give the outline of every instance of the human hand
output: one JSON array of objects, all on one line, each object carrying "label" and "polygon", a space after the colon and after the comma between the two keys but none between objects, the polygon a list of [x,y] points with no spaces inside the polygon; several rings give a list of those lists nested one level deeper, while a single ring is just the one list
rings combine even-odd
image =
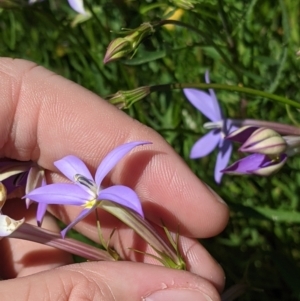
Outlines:
[{"label": "human hand", "polygon": [[[63,179],[56,171],[52,162],[72,153],[82,159],[93,173],[103,157],[115,147],[126,142],[141,140],[153,141],[153,144],[137,148],[124,158],[113,170],[106,179],[106,183],[116,183],[128,186],[135,190],[141,199],[146,218],[160,226],[162,220],[169,230],[176,232],[179,224],[180,235],[180,248],[186,261],[189,272],[179,271],[132,261],[153,262],[149,257],[138,254],[128,248],[143,249],[146,253],[151,251],[134,233],[105,212],[101,212],[101,224],[107,237],[116,226],[118,230],[112,237],[112,245],[121,255],[131,261],[121,262],[90,262],[51,269],[71,262],[70,256],[60,251],[26,241],[10,239],[1,239],[0,244],[2,255],[0,261],[2,278],[16,278],[0,282],[1,300],[82,300],[170,300],[174,301],[179,300],[219,300],[218,291],[222,290],[224,282],[224,275],[220,267],[194,238],[198,237],[202,238],[212,236],[220,232],[227,223],[228,210],[225,204],[201,182],[197,178],[174,151],[157,133],[129,117],[97,96],[83,88],[30,62],[1,58],[0,63],[1,100],[0,123],[0,133],[1,137],[0,156],[21,160],[33,160],[48,171],[47,182],[57,182]],[[22,200],[11,200],[4,208],[4,212],[13,218],[26,216],[29,221],[33,219],[33,208],[26,211]],[[49,211],[67,224],[76,217],[81,209],[77,207],[52,206]],[[75,227],[82,234],[96,241],[98,237],[94,216],[90,216]],[[43,226],[56,231],[57,227],[51,217],[47,216]]]}]

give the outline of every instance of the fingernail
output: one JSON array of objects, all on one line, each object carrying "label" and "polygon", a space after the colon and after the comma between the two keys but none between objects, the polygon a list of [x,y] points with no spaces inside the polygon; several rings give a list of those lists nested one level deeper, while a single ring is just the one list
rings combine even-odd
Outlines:
[{"label": "fingernail", "polygon": [[160,290],[153,293],[149,296],[141,300],[146,301],[187,301],[185,300],[192,301],[212,301],[212,300],[208,295],[204,294],[201,292],[196,290],[184,289],[167,289],[163,290]]},{"label": "fingernail", "polygon": [[212,193],[219,202],[223,204],[227,205],[225,201],[213,190],[210,186],[205,183],[204,183],[206,186]]}]

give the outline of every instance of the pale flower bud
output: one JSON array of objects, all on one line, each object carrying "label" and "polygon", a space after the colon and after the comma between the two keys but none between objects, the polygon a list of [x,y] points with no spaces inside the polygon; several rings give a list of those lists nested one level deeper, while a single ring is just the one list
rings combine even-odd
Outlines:
[{"label": "pale flower bud", "polygon": [[266,128],[259,128],[253,132],[240,148],[239,150],[245,152],[254,153],[258,153],[268,155],[277,155],[285,152],[287,148],[287,144],[284,138],[279,134],[273,130]]},{"label": "pale flower bud", "polygon": [[149,86],[142,86],[144,87],[140,87],[133,90],[123,91],[119,91],[116,93],[107,97],[106,99],[112,104],[118,108],[121,109],[126,109],[130,107],[135,102],[140,100],[150,94],[150,90]]},{"label": "pale flower bud", "polygon": [[149,23],[142,23],[138,28],[131,30],[127,31],[128,35],[116,39],[111,42],[108,47],[103,61],[105,64],[112,61],[125,57],[135,51],[143,39],[148,36],[152,34],[154,30],[153,26]]},{"label": "pale flower bud", "polygon": [[281,156],[272,160],[274,163],[268,166],[260,168],[254,171],[253,174],[259,175],[262,176],[267,176],[271,175],[275,173],[281,169],[285,163],[287,159],[287,156],[283,155],[281,155]]}]

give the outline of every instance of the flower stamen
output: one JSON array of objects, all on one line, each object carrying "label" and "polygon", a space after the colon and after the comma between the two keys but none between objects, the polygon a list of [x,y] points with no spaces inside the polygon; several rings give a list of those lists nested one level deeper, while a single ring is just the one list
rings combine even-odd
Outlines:
[{"label": "flower stamen", "polygon": [[217,129],[222,129],[224,125],[224,121],[222,120],[214,122],[207,122],[203,124],[203,127],[208,130]]},{"label": "flower stamen", "polygon": [[84,186],[88,188],[92,191],[96,193],[97,189],[96,185],[95,185],[94,181],[91,180],[79,174],[76,174],[74,177],[74,181],[79,183]]}]

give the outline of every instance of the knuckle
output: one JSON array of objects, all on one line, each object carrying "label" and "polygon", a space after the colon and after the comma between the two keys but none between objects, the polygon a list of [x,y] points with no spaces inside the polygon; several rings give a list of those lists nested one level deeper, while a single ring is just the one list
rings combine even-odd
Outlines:
[{"label": "knuckle", "polygon": [[94,273],[90,271],[86,270],[79,270],[68,272],[67,277],[68,278],[67,282],[65,277],[62,282],[64,287],[63,288],[63,293],[61,301],[94,301],[98,300],[105,301],[115,301],[114,293],[110,287],[107,279],[98,273]]}]

